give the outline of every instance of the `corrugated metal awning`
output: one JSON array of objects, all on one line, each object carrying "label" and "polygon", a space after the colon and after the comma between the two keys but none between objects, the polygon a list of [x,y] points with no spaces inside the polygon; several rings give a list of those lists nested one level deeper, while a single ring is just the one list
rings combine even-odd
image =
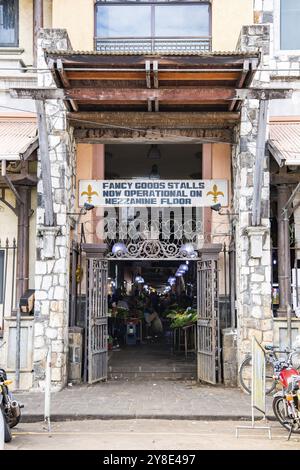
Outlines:
[{"label": "corrugated metal awning", "polygon": [[0,116],[0,160],[15,160],[26,159],[38,146],[37,124],[35,117],[16,117]]},{"label": "corrugated metal awning", "polygon": [[300,165],[300,121],[289,121],[275,121],[270,123],[269,149],[276,160],[279,166],[291,166]]}]

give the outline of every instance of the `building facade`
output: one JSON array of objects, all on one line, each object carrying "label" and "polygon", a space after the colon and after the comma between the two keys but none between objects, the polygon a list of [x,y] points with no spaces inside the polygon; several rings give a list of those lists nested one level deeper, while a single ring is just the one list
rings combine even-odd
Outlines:
[{"label": "building facade", "polygon": [[[98,230],[104,214],[101,207],[82,216],[85,241],[78,220],[79,180],[111,180],[147,177],[152,167],[142,157],[158,146],[163,157],[159,165],[161,179],[215,180],[224,179],[228,181],[228,203],[222,213],[204,206],[194,248],[199,251],[199,262],[218,260],[219,283],[196,293],[203,299],[214,290],[217,302],[205,304],[208,319],[222,298],[227,299],[228,327],[235,330],[237,364],[249,353],[253,335],[262,343],[276,342],[287,345],[288,318],[292,316],[292,339],[297,334],[299,214],[297,194],[293,196],[288,220],[281,213],[298,183],[299,148],[291,148],[285,138],[287,125],[299,138],[299,96],[291,91],[299,88],[299,46],[290,26],[300,14],[296,1],[251,1],[225,0],[177,2],[125,2],[82,0],[13,1],[0,3],[3,20],[0,32],[0,104],[2,135],[12,134],[0,153],[2,164],[1,222],[0,275],[2,279],[2,329],[5,345],[0,351],[0,360],[16,378],[20,389],[44,388],[46,355],[52,349],[52,385],[57,389],[63,387],[68,379],[69,327],[75,325],[78,290],[86,296],[86,319],[93,308],[89,302],[91,279],[90,267],[101,254],[101,264],[109,260],[110,248],[103,248],[103,239]],[[209,342],[206,337],[213,366],[220,371],[221,326],[213,326],[206,335],[215,335],[217,339]],[[34,311],[19,313],[19,300],[30,289],[34,290]],[[100,361],[100,355],[91,351],[92,343],[86,343],[84,360],[92,378],[91,360]],[[202,359],[203,345],[198,347],[198,377],[205,381]],[[75,254],[80,240],[85,247],[80,264]],[[10,142],[20,135],[16,151],[12,152]],[[215,371],[209,381],[221,380],[221,373]],[[223,380],[226,375],[226,366],[223,362]],[[234,361],[229,366],[236,372]],[[79,275],[74,285],[78,265]]]}]

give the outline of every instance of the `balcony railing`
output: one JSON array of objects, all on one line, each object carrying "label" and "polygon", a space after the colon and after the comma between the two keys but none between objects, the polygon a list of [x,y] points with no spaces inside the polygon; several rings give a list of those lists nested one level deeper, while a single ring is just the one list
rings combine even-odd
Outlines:
[{"label": "balcony railing", "polygon": [[94,37],[95,44],[94,46],[96,51],[108,53],[140,53],[144,54],[159,53],[178,53],[201,52],[211,51],[211,37],[172,37],[164,38],[160,37],[150,38],[141,37],[137,38],[106,38]]}]

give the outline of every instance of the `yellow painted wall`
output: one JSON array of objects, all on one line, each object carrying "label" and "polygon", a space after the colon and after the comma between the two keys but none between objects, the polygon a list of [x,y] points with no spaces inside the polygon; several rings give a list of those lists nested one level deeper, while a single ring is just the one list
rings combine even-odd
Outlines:
[{"label": "yellow painted wall", "polygon": [[[76,201],[77,211],[79,211],[78,202],[78,190],[79,180],[84,179],[92,179],[93,159],[93,145],[89,144],[77,144],[77,154],[76,161],[77,165],[76,174],[76,182],[77,188]],[[83,215],[81,221],[84,225],[87,240],[87,242],[92,243],[93,241],[93,237],[92,233],[93,229],[92,219],[93,215],[93,211],[89,211],[86,215]],[[78,231],[80,232],[80,227],[78,227]]]},{"label": "yellow painted wall", "polygon": [[19,0],[19,47],[25,50],[24,51],[21,56],[26,65],[32,65],[33,61],[33,0]]},{"label": "yellow painted wall", "polygon": [[[11,245],[14,238],[17,240],[17,226],[18,222],[17,217],[11,209],[1,202],[0,205],[0,235],[1,247],[4,247],[7,237]],[[29,254],[29,288],[34,288],[35,258],[36,260],[36,216],[37,194],[36,188],[33,188],[31,194],[31,207],[34,211],[30,219],[30,224]],[[11,282],[7,282],[6,295],[6,314],[9,314],[10,301],[11,297]],[[6,189],[5,196],[9,203],[15,208],[15,198],[12,192]],[[8,280],[10,280],[12,276],[12,256],[10,256],[8,263],[9,270],[8,271]],[[0,304],[0,319],[2,314],[2,307]]]},{"label": "yellow painted wall", "polygon": [[53,14],[53,28],[66,28],[73,48],[75,50],[93,50],[94,24],[94,0],[53,0],[52,12]]},{"label": "yellow painted wall", "polygon": [[239,37],[242,26],[254,23],[253,22],[253,0],[212,0],[212,51],[234,51]]},{"label": "yellow painted wall", "polygon": [[[33,61],[33,0],[19,0],[19,48],[24,50],[18,57],[22,59],[26,65],[32,65]],[[52,28],[52,0],[44,0],[44,28]]]},{"label": "yellow painted wall", "polygon": [[[230,209],[231,195],[231,146],[227,144],[212,144],[212,179],[226,179],[228,182],[228,193],[229,207],[221,209],[223,213]],[[229,215],[222,215],[212,210],[212,243],[221,243],[223,246],[225,242],[228,249],[230,240],[229,233],[230,230]],[[225,281],[224,270],[225,268],[223,255],[221,255],[219,261],[220,275],[219,279],[220,291],[221,295],[225,293]],[[228,264],[227,266],[227,280],[228,278]],[[228,284],[227,286],[227,295],[228,293]]]},{"label": "yellow painted wall", "polygon": [[[44,0],[44,27],[63,28],[67,29],[73,48],[79,50],[93,50],[94,24],[94,0]],[[253,0],[212,0],[212,49],[215,51],[231,51],[235,49],[239,36],[241,28],[244,25],[253,23]],[[33,9],[33,0],[20,0],[19,25],[19,47],[25,50],[21,57],[27,65],[32,65]]]},{"label": "yellow painted wall", "polygon": [[44,0],[43,6],[44,12],[43,10],[44,16],[44,28],[51,28],[52,26],[52,0]]},{"label": "yellow painted wall", "polygon": [[[11,209],[4,204],[5,203],[0,202],[0,231],[1,249],[6,243],[6,239],[10,240],[9,241],[9,245],[12,246],[13,240],[15,238],[17,242],[17,217]],[[4,314],[9,316],[10,312],[11,303],[12,287],[12,282],[13,250],[9,250],[8,257],[8,267],[6,287],[6,295],[5,310]],[[5,196],[6,200],[15,208],[15,198],[13,194],[10,190],[5,190]],[[3,304],[0,304],[0,328],[2,323],[3,309]]]}]

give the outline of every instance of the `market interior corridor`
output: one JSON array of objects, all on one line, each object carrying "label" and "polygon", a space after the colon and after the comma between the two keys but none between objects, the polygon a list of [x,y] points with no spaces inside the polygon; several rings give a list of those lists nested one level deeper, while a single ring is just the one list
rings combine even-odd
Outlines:
[{"label": "market interior corridor", "polygon": [[[195,262],[161,261],[125,262],[127,261],[111,263],[110,271],[109,318],[109,349],[108,378],[112,380],[117,379],[195,379],[196,375],[196,322]],[[179,276],[175,276],[180,267],[184,272]]]}]

